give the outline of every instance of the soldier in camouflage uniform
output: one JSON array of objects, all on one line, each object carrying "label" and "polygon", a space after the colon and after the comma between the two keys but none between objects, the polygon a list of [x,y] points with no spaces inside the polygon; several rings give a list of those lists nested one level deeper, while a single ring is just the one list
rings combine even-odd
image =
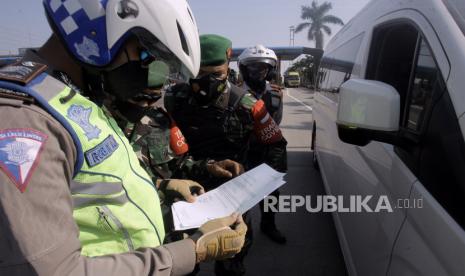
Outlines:
[{"label": "soldier in camouflage uniform", "polygon": [[[136,114],[124,114],[118,109],[110,109],[118,124],[131,144],[142,166],[159,188],[159,195],[165,222],[166,242],[178,240],[182,237],[180,233],[175,233],[171,211],[171,204],[180,196],[190,202],[194,201],[194,195],[204,193],[204,189],[197,181],[210,178],[228,179],[240,175],[244,170],[241,164],[230,160],[215,161],[207,159],[195,160],[188,153],[188,145],[181,131],[171,117],[162,107],[151,106]],[[151,65],[149,83],[152,89],[150,94],[154,103],[161,97],[161,90],[168,72],[164,64],[155,62]],[[172,189],[166,189],[166,185],[177,185]]]},{"label": "soldier in camouflage uniform", "polygon": [[[256,99],[253,95],[239,88],[228,81],[229,60],[232,54],[231,41],[225,38],[215,35],[204,35],[200,37],[202,56],[200,73],[197,79],[191,79],[189,84],[179,84],[168,90],[165,96],[165,106],[176,121],[189,142],[190,152],[194,157],[199,159],[210,158],[219,160],[227,158],[243,164],[247,163],[249,149],[251,139],[255,139],[260,143],[267,146],[263,149],[263,161],[275,169],[282,172],[287,170],[286,142],[278,126],[267,111],[264,102]],[[246,237],[246,244],[240,254],[228,261],[216,262],[215,271],[217,275],[244,275],[243,260],[252,241],[252,230],[249,216],[243,215],[249,228]],[[207,190],[215,188],[222,183],[216,179],[202,182]]]}]

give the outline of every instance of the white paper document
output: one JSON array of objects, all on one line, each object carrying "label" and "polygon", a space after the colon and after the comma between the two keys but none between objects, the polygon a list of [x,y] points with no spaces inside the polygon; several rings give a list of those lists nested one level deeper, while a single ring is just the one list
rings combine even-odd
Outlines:
[{"label": "white paper document", "polygon": [[235,212],[243,214],[254,206],[265,197],[285,183],[283,179],[285,174],[277,172],[266,164],[262,164],[254,169],[247,172],[229,181],[217,188],[197,197],[196,202],[190,203],[182,201],[173,204],[172,209],[174,224],[176,230],[183,230],[197,228],[209,220],[227,216]]}]

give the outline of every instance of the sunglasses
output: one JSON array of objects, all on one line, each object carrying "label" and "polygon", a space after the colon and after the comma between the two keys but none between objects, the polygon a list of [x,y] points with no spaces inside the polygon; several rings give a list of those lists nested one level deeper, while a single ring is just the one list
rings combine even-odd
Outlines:
[{"label": "sunglasses", "polygon": [[269,70],[269,65],[262,63],[251,63],[253,64],[246,65],[247,70],[252,73],[252,72],[256,73],[259,72],[263,72]]},{"label": "sunglasses", "polygon": [[155,61],[155,58],[149,51],[145,50],[141,50],[139,56],[142,66],[148,66],[153,62]]}]

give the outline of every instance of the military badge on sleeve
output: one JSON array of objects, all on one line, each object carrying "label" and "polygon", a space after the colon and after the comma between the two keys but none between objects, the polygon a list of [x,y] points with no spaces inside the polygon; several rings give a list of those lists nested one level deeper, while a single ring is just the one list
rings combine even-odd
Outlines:
[{"label": "military badge on sleeve", "polygon": [[37,131],[29,129],[8,129],[4,130],[0,130],[0,167],[9,177],[21,192],[24,192],[30,180],[31,176],[39,161],[40,154],[47,139],[47,135]]}]

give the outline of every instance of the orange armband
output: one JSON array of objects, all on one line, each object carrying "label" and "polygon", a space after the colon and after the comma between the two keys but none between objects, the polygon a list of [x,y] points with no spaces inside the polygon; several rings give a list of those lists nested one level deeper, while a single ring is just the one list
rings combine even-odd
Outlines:
[{"label": "orange armband", "polygon": [[170,147],[173,152],[177,155],[179,156],[184,154],[188,152],[189,148],[184,136],[179,128],[173,120],[171,120],[170,133]]},{"label": "orange armband", "polygon": [[258,100],[252,109],[252,114],[255,124],[254,128],[255,134],[259,141],[264,144],[271,144],[276,142],[282,139],[283,137],[282,133],[280,129],[266,109],[265,104],[262,100]]}]

